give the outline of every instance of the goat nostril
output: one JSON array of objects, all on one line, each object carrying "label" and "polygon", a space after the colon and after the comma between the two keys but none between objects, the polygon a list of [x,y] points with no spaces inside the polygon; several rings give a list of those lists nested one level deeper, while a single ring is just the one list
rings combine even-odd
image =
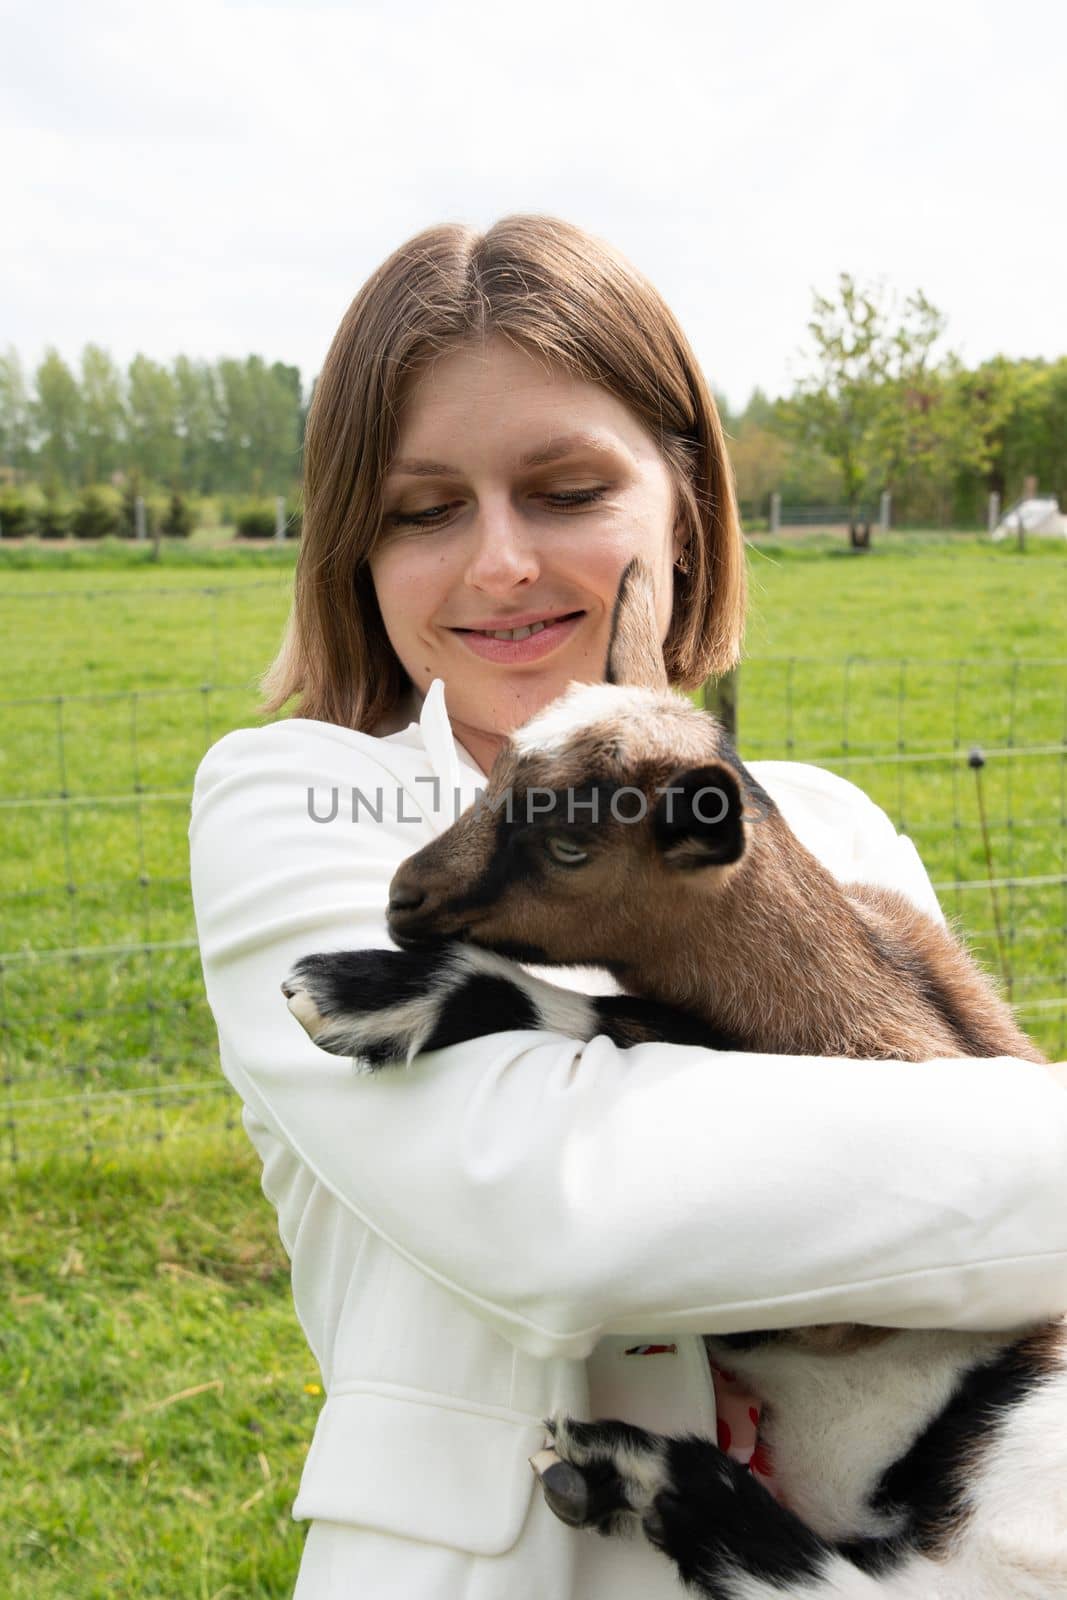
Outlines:
[{"label": "goat nostril", "polygon": [[407,887],[399,886],[391,892],[388,908],[390,912],[415,910],[423,904],[426,898],[425,893],[422,889],[412,886]]}]

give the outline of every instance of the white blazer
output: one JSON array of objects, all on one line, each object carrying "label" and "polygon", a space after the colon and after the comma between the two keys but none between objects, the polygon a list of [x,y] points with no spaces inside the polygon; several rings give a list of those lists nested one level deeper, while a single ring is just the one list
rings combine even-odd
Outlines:
[{"label": "white blazer", "polygon": [[[485,780],[451,735],[440,682],[433,684],[416,724],[383,738],[299,718],[226,735],[207,753],[196,775],[190,830],[192,885],[207,993],[218,1027],[222,1068],[239,1095],[291,1264],[295,1305],[327,1390],[293,1513],[313,1522],[297,1594],[304,1600],[365,1596],[374,1600],[648,1600],[679,1594],[672,1567],[644,1545],[573,1532],[545,1509],[526,1458],[542,1445],[545,1414],[615,1415],[658,1429],[714,1430],[714,1395],[698,1334],[844,1320],[914,1327],[1003,1328],[1067,1307],[1067,1096],[1041,1066],[1009,1059],[910,1064],[726,1053],[655,1043],[621,1051],[602,1037],[584,1045],[557,1034],[511,1031],[424,1055],[410,1067],[369,1076],[315,1047],[288,1012],[278,986],[296,957],[327,948],[387,947],[386,890],[397,864],[445,827]],[[940,916],[915,848],[857,787],[811,765],[762,761],[751,766],[802,840],[837,877],[895,886]],[[556,981],[610,992],[607,975],[556,971]],[[641,1342],[674,1343],[674,1355],[627,1355]]]}]

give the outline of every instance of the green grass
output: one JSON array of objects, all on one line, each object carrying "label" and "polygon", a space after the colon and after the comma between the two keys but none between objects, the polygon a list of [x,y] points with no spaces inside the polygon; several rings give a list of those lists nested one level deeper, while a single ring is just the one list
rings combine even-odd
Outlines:
[{"label": "green grass", "polygon": [[62,571],[140,570],[144,567],[156,573],[190,567],[247,567],[267,566],[292,567],[299,542],[291,539],[277,545],[273,540],[236,540],[229,528],[204,528],[195,530],[189,540],[160,540],[158,561],[153,540],[139,541],[109,537],[96,541],[61,540],[57,541],[32,539],[0,541],[0,572],[13,571],[57,572]]},{"label": "green grass", "polygon": [[[0,1256],[6,1312],[0,1344],[0,1592],[17,1600],[85,1600],[94,1596],[271,1597],[291,1594],[302,1536],[288,1516],[319,1398],[305,1389],[319,1379],[291,1310],[285,1263],[231,1094],[220,1085],[213,1023],[203,1003],[187,884],[187,815],[192,772],[206,747],[229,728],[255,721],[256,676],[275,652],[287,614],[293,550],[165,548],[160,566],[125,545],[116,549],[0,551],[0,615],[6,640],[7,696],[0,710],[0,1042],[6,1091],[0,1147]],[[855,556],[823,538],[754,546],[748,655],[740,676],[740,744],[744,756],[819,760],[859,782],[912,833],[936,882],[987,878],[972,773],[954,755],[979,742],[991,753],[982,777],[996,876],[1043,877],[1067,872],[1066,678],[1062,635],[1067,606],[1067,551],[1053,544],[993,548],[974,539],[904,535]],[[1064,1055],[1066,890],[1055,884],[1001,892],[1015,996],[1027,1027],[1051,1054]],[[942,893],[991,965],[998,959],[988,890]]]},{"label": "green grass", "polygon": [[290,1596],[303,1537],[289,1513],[318,1406],[318,1374],[291,1311],[286,1264],[270,1211],[258,1190],[257,1162],[239,1134],[203,1125],[175,1131],[166,1142],[78,1163],[57,1159],[0,1187],[0,1257],[5,1309],[0,1354],[0,1494],[4,1532],[0,1547],[0,1587],[7,1600],[215,1600]]}]

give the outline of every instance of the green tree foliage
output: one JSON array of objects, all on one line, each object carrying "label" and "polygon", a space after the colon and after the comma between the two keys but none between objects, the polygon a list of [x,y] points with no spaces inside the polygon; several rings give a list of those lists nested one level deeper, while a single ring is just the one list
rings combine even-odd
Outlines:
[{"label": "green tree foliage", "polygon": [[163,482],[170,482],[177,472],[180,456],[180,443],[177,431],[177,390],[174,378],[163,366],[138,353],[129,365],[127,409],[129,434],[128,461],[147,479]]},{"label": "green tree foliage", "polygon": [[36,397],[31,405],[31,417],[38,439],[36,455],[45,480],[70,485],[79,482],[79,449],[83,425],[83,404],[78,382],[55,348],[50,348],[37,369],[35,380]]},{"label": "green tree foliage", "polygon": [[31,462],[32,404],[19,357],[14,348],[9,346],[6,352],[0,355],[0,462],[16,470],[29,468]]},{"label": "green tree foliage", "polygon": [[227,359],[219,362],[224,451],[237,488],[255,494],[266,492],[281,474],[284,484],[294,481],[299,471],[301,396],[299,370],[276,362],[270,369],[260,356],[250,356],[243,362]]},{"label": "green tree foliage", "polygon": [[97,345],[87,344],[83,351],[81,365],[81,429],[78,445],[80,474],[90,483],[99,483],[120,467],[126,438],[126,415],[122,376],[109,354]]},{"label": "green tree foliage", "polygon": [[306,411],[299,368],[279,362],[268,365],[261,356],[210,363],[179,355],[169,366],[138,353],[124,373],[100,345],[85,345],[77,372],[71,370],[57,350],[49,348],[29,383],[13,346],[0,354],[0,479],[35,480],[55,493],[108,482],[141,484],[138,492],[288,495],[299,485]]},{"label": "green tree foliage", "polygon": [[223,445],[224,431],[218,379],[215,369],[208,362],[196,362],[180,355],[174,362],[174,379],[176,394],[175,431],[179,440],[179,462],[177,477],[181,484],[208,494],[219,488],[237,487],[227,481]]},{"label": "green tree foliage", "polygon": [[[766,516],[770,493],[778,490],[786,506],[851,505],[854,519],[889,488],[896,522],[985,524],[987,494],[996,490],[1005,506],[1019,496],[1029,475],[1067,507],[1067,355],[1055,361],[992,359],[968,370],[944,348],[945,317],[918,291],[901,303],[842,274],[834,294],[814,296],[808,369],[792,396],[773,399],[756,388],[742,411],[733,414],[720,396],[719,403],[745,516]],[[111,482],[123,493],[122,531],[132,533],[133,500],[141,494],[164,514],[172,493],[264,500],[291,495],[299,482],[307,409],[298,368],[255,355],[209,362],[180,355],[168,366],[138,354],[123,373],[100,346],[89,343],[73,373],[55,349],[48,350],[30,381],[13,347],[0,354],[0,481],[40,495],[41,511],[20,520],[56,532],[70,521],[79,489]],[[13,501],[8,513],[13,527],[20,519]]]},{"label": "green tree foliage", "polygon": [[946,409],[946,366],[934,353],[946,327],[942,314],[917,290],[899,308],[878,288],[861,288],[849,274],[841,273],[835,297],[816,294],[808,330],[813,348],[808,372],[797,387],[788,416],[799,438],[817,445],[838,467],[853,536],[861,505],[895,482],[905,468],[925,470],[942,445],[945,429],[961,425]]}]

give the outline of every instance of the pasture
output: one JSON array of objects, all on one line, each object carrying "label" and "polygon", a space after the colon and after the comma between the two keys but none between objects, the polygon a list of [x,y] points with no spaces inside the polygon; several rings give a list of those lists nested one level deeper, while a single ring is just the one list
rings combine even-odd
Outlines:
[{"label": "pasture", "polygon": [[[0,553],[0,613],[7,642],[0,777],[4,838],[0,859],[0,1020],[5,1084],[0,1176],[4,1333],[0,1343],[0,1589],[14,1600],[103,1600],[103,1596],[277,1600],[290,1595],[303,1533],[287,1516],[320,1399],[319,1378],[291,1311],[286,1265],[231,1094],[219,1083],[212,1022],[202,1000],[187,885],[187,802],[198,758],[223,731],[255,721],[255,677],[275,651],[287,612],[293,550],[238,552],[181,550],[155,565],[134,552]],[[1010,987],[1024,1024],[1052,1057],[1066,1056],[1067,930],[1067,555],[1056,545],[997,549],[969,538],[924,541],[904,536],[857,557],[828,544],[753,545],[751,622],[740,680],[739,744],[743,757],[823,761],[865,787],[913,837],[947,908]],[[976,743],[987,751],[980,795],[965,753]],[[988,822],[989,854],[977,822],[980,799]]]}]

